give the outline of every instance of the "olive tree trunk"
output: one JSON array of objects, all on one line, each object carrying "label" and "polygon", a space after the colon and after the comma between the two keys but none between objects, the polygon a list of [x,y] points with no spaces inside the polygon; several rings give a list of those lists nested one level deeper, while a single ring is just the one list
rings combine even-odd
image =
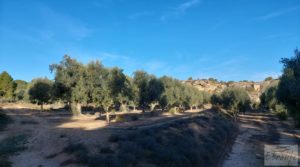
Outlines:
[{"label": "olive tree trunk", "polygon": [[71,106],[71,110],[73,114],[73,116],[80,116],[82,114],[81,109],[81,104],[79,103],[72,103]]}]

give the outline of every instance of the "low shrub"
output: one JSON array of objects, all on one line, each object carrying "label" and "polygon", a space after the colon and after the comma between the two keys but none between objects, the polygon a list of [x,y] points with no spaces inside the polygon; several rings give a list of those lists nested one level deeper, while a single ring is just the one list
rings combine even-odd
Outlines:
[{"label": "low shrub", "polygon": [[168,110],[169,113],[173,115],[177,112],[176,109],[177,108],[172,108]]},{"label": "low shrub", "polygon": [[131,118],[131,121],[135,121],[139,119],[140,118],[136,115],[133,115],[129,118]]},{"label": "low shrub", "polygon": [[12,165],[13,164],[9,161],[8,157],[26,149],[25,145],[27,141],[28,135],[22,134],[23,135],[19,135],[7,138],[1,141],[0,146],[0,166],[3,167],[11,167]]},{"label": "low shrub", "polygon": [[108,141],[113,143],[118,142],[121,138],[119,135],[114,134],[110,135],[110,137],[108,139]]},{"label": "low shrub", "polygon": [[63,149],[63,153],[64,152],[71,154],[74,154],[76,158],[75,160],[68,160],[62,163],[63,164],[67,165],[69,163],[67,162],[72,163],[79,163],[83,164],[87,163],[89,158],[88,155],[88,150],[85,145],[84,145],[80,143],[75,144],[71,143],[68,146]]},{"label": "low shrub", "polygon": [[124,116],[122,115],[116,115],[116,119],[115,117],[116,122],[124,122],[126,120]]},{"label": "low shrub", "polygon": [[285,106],[281,105],[275,105],[275,113],[277,117],[281,120],[286,120],[288,116],[287,109],[286,110]]}]

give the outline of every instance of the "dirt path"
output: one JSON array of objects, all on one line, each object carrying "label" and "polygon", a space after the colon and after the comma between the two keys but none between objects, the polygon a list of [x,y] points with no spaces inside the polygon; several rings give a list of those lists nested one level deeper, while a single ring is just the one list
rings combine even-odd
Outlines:
[{"label": "dirt path", "polygon": [[242,115],[239,116],[239,134],[236,139],[231,151],[227,159],[223,162],[223,167],[233,167],[231,166],[240,167],[251,167],[255,166],[257,167],[264,166],[264,144],[300,144],[300,131],[294,130],[291,120],[287,121],[280,121],[273,115],[271,114],[253,113],[250,114]]}]

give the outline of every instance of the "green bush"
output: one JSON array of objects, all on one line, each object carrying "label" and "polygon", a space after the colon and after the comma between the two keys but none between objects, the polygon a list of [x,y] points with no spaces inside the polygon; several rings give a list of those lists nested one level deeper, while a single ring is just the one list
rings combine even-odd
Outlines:
[{"label": "green bush", "polygon": [[245,89],[236,87],[230,87],[225,89],[224,89],[222,93],[218,95],[219,94],[216,94],[211,97],[211,103],[215,106],[220,106],[223,108],[233,112],[234,116],[237,112],[244,112],[249,108],[251,103],[250,98],[248,94]]},{"label": "green bush", "polygon": [[275,105],[278,104],[278,101],[276,97],[276,93],[278,88],[277,85],[276,86],[272,86],[268,88],[261,94],[260,99],[261,103],[261,107],[268,108],[266,109],[271,109],[275,110]]},{"label": "green bush", "polygon": [[170,109],[169,110],[168,112],[173,115],[177,112],[175,107],[174,107]]},{"label": "green bush", "polygon": [[275,105],[275,113],[277,117],[281,120],[286,120],[288,115],[287,110],[285,107],[286,106],[280,105]]},{"label": "green bush", "polygon": [[126,120],[124,116],[122,115],[116,115],[116,120],[115,118],[116,122],[124,122]]}]

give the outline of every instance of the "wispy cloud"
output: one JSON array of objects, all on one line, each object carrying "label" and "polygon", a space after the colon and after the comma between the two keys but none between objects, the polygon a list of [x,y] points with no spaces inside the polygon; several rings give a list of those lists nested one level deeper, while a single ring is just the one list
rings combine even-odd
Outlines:
[{"label": "wispy cloud", "polygon": [[186,13],[186,11],[198,5],[201,1],[199,0],[190,0],[185,2],[184,2],[173,8],[169,11],[165,12],[160,18],[163,22],[164,21],[171,17],[176,16],[182,15],[182,14]]},{"label": "wispy cloud", "polygon": [[283,15],[285,15],[298,10],[300,9],[300,6],[296,6],[298,7],[293,7],[284,9],[277,11],[269,13],[266,14],[258,17],[254,18],[254,20],[267,20],[279,17]]},{"label": "wispy cloud", "polygon": [[155,13],[148,11],[144,11],[140,12],[134,13],[128,15],[128,18],[132,20],[138,19],[144,17],[153,15]]},{"label": "wispy cloud", "polygon": [[92,29],[88,27],[80,20],[64,13],[58,12],[47,6],[44,5],[40,7],[40,10],[41,16],[45,22],[44,23],[43,27],[41,27],[41,30],[39,30],[41,37],[50,38],[61,36],[61,35],[66,36],[66,35],[74,39],[80,40],[81,39],[87,37],[92,33]]}]

